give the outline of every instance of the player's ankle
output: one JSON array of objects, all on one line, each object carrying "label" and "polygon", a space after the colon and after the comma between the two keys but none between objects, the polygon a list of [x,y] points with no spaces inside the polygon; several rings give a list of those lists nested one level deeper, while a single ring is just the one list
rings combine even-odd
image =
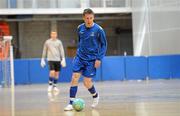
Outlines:
[{"label": "player's ankle", "polygon": [[97,98],[98,97],[98,93],[95,93],[93,96],[93,98]]}]

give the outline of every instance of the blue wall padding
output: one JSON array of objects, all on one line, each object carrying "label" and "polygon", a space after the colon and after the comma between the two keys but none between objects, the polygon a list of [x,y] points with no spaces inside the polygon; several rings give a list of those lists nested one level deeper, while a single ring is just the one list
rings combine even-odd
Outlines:
[{"label": "blue wall padding", "polygon": [[[131,80],[144,79],[149,76],[149,79],[165,79],[176,78],[180,78],[180,55],[169,55],[167,56],[152,56],[145,58],[147,57],[137,57],[129,56],[125,57],[117,56],[112,56],[106,57],[102,60],[102,64],[100,68],[97,69],[97,74],[95,78],[93,79],[96,81],[119,80]],[[48,63],[45,68],[41,68],[40,63],[40,59],[24,59],[18,60],[16,59],[14,63],[15,77],[15,84],[39,83],[46,83],[48,82],[49,74]],[[60,75],[59,82],[69,82],[71,81],[72,73],[72,64],[73,58],[66,58],[67,67],[66,68],[62,68]],[[82,81],[83,79],[84,78],[79,79]]]},{"label": "blue wall padding", "polygon": [[148,62],[149,68],[148,66],[149,72],[149,78],[152,79],[169,79],[171,75],[171,65],[172,61],[171,60],[171,56],[150,56],[152,57],[148,57]]},{"label": "blue wall padding", "polygon": [[179,78],[180,80],[180,55],[175,55],[171,56],[171,60],[170,58],[171,62],[171,71],[172,71],[170,79],[171,78]]},{"label": "blue wall padding", "polygon": [[29,73],[30,75],[29,68],[29,60],[15,60],[14,63],[14,70],[15,84],[25,84],[29,83]]},{"label": "blue wall padding", "polygon": [[98,69],[97,67],[96,74],[96,75],[93,79],[93,80],[98,81],[102,81],[102,73],[101,75],[102,71],[102,70],[101,66],[102,68],[102,64]]},{"label": "blue wall padding", "polygon": [[59,81],[62,82],[70,82],[71,81],[72,73],[72,64],[73,58],[66,58],[66,67],[64,68],[62,68],[60,75]]},{"label": "blue wall padding", "polygon": [[145,57],[140,56],[142,57],[135,57],[131,56],[133,57],[127,56],[129,57],[125,57],[125,79],[130,80],[140,80],[138,79],[142,80],[146,79],[147,75],[148,77],[147,68],[147,58]]},{"label": "blue wall padding", "polygon": [[49,71],[48,67],[48,63],[46,61],[46,65],[43,69],[40,65],[40,59],[31,59],[33,60],[29,60],[29,73],[30,83],[48,83],[49,74],[48,70]]},{"label": "blue wall padding", "polygon": [[102,78],[103,82],[105,80],[124,80],[125,73],[123,72],[125,72],[124,69],[124,57],[112,56],[110,57],[106,57],[101,61],[103,62],[102,65]]}]

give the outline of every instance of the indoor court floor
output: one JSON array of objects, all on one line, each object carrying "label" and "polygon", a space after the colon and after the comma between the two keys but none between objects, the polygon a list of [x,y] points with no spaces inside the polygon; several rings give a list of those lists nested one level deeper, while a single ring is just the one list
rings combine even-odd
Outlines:
[{"label": "indoor court floor", "polygon": [[100,94],[100,101],[98,106],[95,110],[90,107],[92,100],[92,98],[88,91],[85,88],[81,82],[79,85],[77,97],[84,99],[86,105],[84,110],[80,112],[72,111],[64,111],[63,108],[67,105],[69,98],[69,83],[59,83],[58,87],[60,88],[60,92],[57,96],[55,93],[49,93],[48,95],[47,88],[47,84],[19,85],[15,86],[14,94],[10,88],[0,88],[0,116],[180,116],[180,80],[152,80],[148,81],[112,81],[96,82],[95,84]]}]

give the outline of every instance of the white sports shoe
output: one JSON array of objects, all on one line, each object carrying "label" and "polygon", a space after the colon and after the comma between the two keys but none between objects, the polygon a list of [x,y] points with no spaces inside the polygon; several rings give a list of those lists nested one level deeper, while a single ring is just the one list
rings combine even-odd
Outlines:
[{"label": "white sports shoe", "polygon": [[64,109],[64,111],[72,111],[73,110],[73,106],[70,104],[68,104]]},{"label": "white sports shoe", "polygon": [[50,101],[54,101],[54,100],[53,96],[51,92],[48,92],[48,97]]},{"label": "white sports shoe", "polygon": [[53,87],[54,86],[50,85],[49,84],[48,89],[47,91],[50,92],[52,91]]},{"label": "white sports shoe", "polygon": [[56,87],[54,87],[53,90],[55,92],[59,92],[59,89]]},{"label": "white sports shoe", "polygon": [[99,94],[97,98],[93,98],[93,102],[91,106],[93,108],[94,108],[98,105],[99,99]]}]

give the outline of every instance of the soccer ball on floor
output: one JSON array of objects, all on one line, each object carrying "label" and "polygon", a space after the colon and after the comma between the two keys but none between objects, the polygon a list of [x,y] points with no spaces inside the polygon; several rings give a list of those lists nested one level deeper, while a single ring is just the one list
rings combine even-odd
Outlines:
[{"label": "soccer ball on floor", "polygon": [[77,111],[82,111],[84,109],[85,105],[85,104],[84,100],[80,98],[76,98],[73,102],[73,104],[72,104],[74,109]]}]

